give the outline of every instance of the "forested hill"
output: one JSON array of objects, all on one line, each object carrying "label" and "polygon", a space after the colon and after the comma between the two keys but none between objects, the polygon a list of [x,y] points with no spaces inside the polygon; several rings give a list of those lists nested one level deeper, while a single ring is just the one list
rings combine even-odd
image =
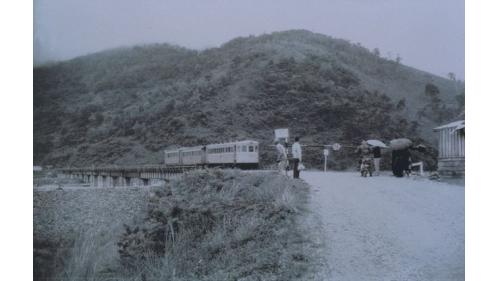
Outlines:
[{"label": "forested hill", "polygon": [[[270,145],[274,128],[289,127],[293,134],[302,136],[303,143],[354,143],[364,138],[379,138],[385,140],[403,136],[415,139],[421,138],[431,144],[435,142],[431,127],[450,119],[463,109],[463,84],[406,66],[401,61],[382,58],[378,53],[347,41],[301,30],[295,30],[235,39],[217,48],[197,51],[164,44],[160,44],[114,49],[34,69],[34,163],[61,166],[84,166],[91,165],[161,163],[162,155],[161,150],[170,146],[186,146],[231,140],[252,138]],[[312,162],[317,152],[311,152],[306,160]],[[346,152],[337,156],[348,158]],[[264,155],[264,162],[272,156]]]}]

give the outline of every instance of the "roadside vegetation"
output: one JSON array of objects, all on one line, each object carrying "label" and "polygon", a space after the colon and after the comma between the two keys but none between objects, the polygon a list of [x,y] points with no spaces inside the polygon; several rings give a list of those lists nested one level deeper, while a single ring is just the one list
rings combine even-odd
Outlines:
[{"label": "roadside vegetation", "polygon": [[[165,186],[150,188],[145,194],[137,196],[132,202],[113,202],[114,209],[124,209],[116,205],[129,205],[136,210],[135,214],[116,216],[113,210],[95,213],[97,222],[78,231],[61,232],[56,235],[35,235],[35,240],[40,244],[57,241],[58,236],[72,240],[66,242],[70,249],[57,252],[65,258],[54,262],[52,276],[66,280],[176,280],[318,280],[325,271],[319,251],[321,247],[318,237],[319,230],[309,228],[310,214],[307,208],[309,197],[309,188],[305,183],[271,173],[251,173],[234,170],[200,170],[190,172],[181,178],[168,182]],[[80,216],[76,216],[65,222],[49,220],[55,225],[72,223],[79,226]],[[35,225],[47,222],[43,212],[35,216]],[[92,202],[93,205],[105,206],[109,202]],[[105,201],[114,197],[100,196]],[[91,193],[100,190],[87,190]]]}]

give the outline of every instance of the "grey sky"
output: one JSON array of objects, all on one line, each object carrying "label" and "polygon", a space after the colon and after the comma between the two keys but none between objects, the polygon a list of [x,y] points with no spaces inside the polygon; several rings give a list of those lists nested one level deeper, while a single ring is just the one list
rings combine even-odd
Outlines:
[{"label": "grey sky", "polygon": [[371,49],[378,47],[383,56],[400,54],[405,64],[443,76],[450,72],[457,73],[457,78],[464,79],[464,0],[314,0],[304,1],[266,0],[241,1],[218,0],[210,1],[178,0],[34,0],[34,45],[35,63],[51,60],[67,59],[109,48],[146,43],[159,43],[166,42],[197,49],[217,46],[235,37],[259,34],[291,29],[305,29],[357,42]]}]

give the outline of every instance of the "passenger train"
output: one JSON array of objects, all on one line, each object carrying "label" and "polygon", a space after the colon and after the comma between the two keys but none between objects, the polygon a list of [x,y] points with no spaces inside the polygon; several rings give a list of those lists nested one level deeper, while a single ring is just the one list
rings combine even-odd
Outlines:
[{"label": "passenger train", "polygon": [[237,167],[245,169],[253,169],[258,168],[259,162],[259,145],[258,141],[246,140],[245,141],[229,142],[225,143],[211,144],[205,146],[185,147],[177,149],[164,151],[165,161],[165,165],[197,165],[211,167]]}]

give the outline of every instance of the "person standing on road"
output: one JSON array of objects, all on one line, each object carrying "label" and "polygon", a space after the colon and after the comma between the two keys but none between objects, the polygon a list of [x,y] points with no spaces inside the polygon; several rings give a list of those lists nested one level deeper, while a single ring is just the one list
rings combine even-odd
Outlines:
[{"label": "person standing on road", "polygon": [[[275,141],[276,148],[277,150],[277,155],[278,173],[282,174],[286,167],[287,163],[287,156],[285,148],[279,141]],[[286,176],[286,171],[285,174]]]},{"label": "person standing on road", "polygon": [[301,146],[299,142],[300,138],[299,137],[295,137],[295,141],[292,146],[293,175],[293,178],[298,179],[300,171],[299,170],[299,164],[302,160],[302,151]]},{"label": "person standing on road", "polygon": [[356,149],[356,153],[358,153],[360,158],[359,157],[360,170],[362,165],[363,160],[369,159],[371,157],[370,152],[371,152],[370,148],[368,144],[364,139]]},{"label": "person standing on road", "polygon": [[372,150],[374,163],[375,173],[376,176],[380,175],[380,167],[381,153],[381,149],[379,146],[375,146]]}]

